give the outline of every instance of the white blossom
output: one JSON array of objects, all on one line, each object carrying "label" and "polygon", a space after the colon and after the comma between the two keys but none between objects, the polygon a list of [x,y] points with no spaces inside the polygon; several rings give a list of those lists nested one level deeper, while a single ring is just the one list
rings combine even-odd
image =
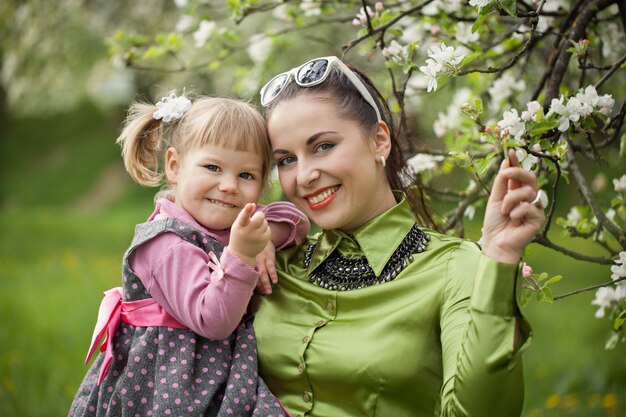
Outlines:
[{"label": "white blossom", "polygon": [[573,206],[570,210],[567,215],[567,221],[574,226],[576,226],[583,218],[583,217],[579,210],[577,206]]},{"label": "white blossom", "polygon": [[519,148],[515,150],[515,152],[517,157],[523,169],[530,171],[532,170],[539,160],[539,158],[531,154],[529,154],[523,149]]},{"label": "white blossom", "polygon": [[195,42],[195,46],[198,48],[202,48],[206,43],[206,42],[211,36],[213,32],[216,27],[216,23],[213,21],[202,20],[197,31],[193,35]]},{"label": "white blossom", "polygon": [[259,65],[265,62],[269,56],[271,52],[273,43],[271,38],[263,34],[255,34],[250,37],[249,42],[250,42],[247,51],[249,56],[254,63],[254,64]]},{"label": "white blossom", "polygon": [[614,280],[626,276],[626,251],[619,252],[619,259],[615,260],[615,265],[611,266],[611,270],[612,274],[611,278]]},{"label": "white blossom", "polygon": [[392,40],[389,47],[383,48],[382,52],[383,56],[397,63],[402,63],[408,59],[408,46],[403,46],[396,41]]},{"label": "white blossom", "polygon": [[443,156],[431,155],[430,154],[418,153],[413,156],[406,161],[406,166],[412,173],[416,174],[420,172],[433,169],[438,166],[437,162],[442,160],[445,158]]},{"label": "white blossom", "polygon": [[451,67],[455,67],[460,64],[465,56],[463,52],[460,48],[456,48],[452,46],[447,46],[442,41],[441,45],[436,45],[428,49],[428,56],[438,63],[445,67],[446,66]]},{"label": "white blossom", "polygon": [[178,8],[183,8],[187,6],[188,4],[188,0],[174,0],[174,2]]},{"label": "white blossom", "polygon": [[317,16],[321,15],[321,2],[319,2],[315,0],[302,0],[299,7],[304,13],[304,15],[309,17],[312,16]]},{"label": "white blossom", "polygon": [[493,0],[470,0],[469,3],[469,5],[474,7],[481,8],[488,6],[491,2]]},{"label": "white blossom", "polygon": [[604,114],[608,114],[612,111],[615,101],[610,94],[606,94],[600,97],[597,93],[596,88],[592,85],[588,85],[584,91],[578,93],[576,97],[579,101],[592,108],[589,114],[594,110],[596,110]]},{"label": "white blossom", "polygon": [[191,28],[195,19],[192,16],[188,15],[184,14],[186,15],[181,16],[176,24],[175,28],[177,32],[185,32]]},{"label": "white blossom", "polygon": [[507,73],[493,82],[492,86],[488,88],[488,92],[492,99],[491,107],[495,109],[499,108],[500,104],[518,92],[523,92],[526,88],[525,80],[517,80],[511,75]]},{"label": "white blossom", "polygon": [[527,110],[523,111],[521,115],[521,119],[525,121],[531,121],[531,120],[535,122],[537,121],[537,116],[539,112],[542,108],[541,104],[537,101],[532,101],[527,103]]},{"label": "white blossom", "polygon": [[597,318],[601,318],[605,316],[605,309],[611,308],[614,301],[616,301],[615,290],[610,287],[602,287],[597,290],[595,294],[595,299],[591,303],[592,305],[596,305],[600,308],[596,311],[595,316]]},{"label": "white blossom", "polygon": [[428,81],[427,92],[436,91],[438,86],[437,77],[439,72],[442,68],[441,64],[438,63],[432,59],[427,59],[426,61],[427,65],[419,68],[422,73],[424,73]]},{"label": "white blossom", "polygon": [[474,216],[476,211],[475,207],[476,206],[470,205],[466,207],[464,214],[469,220],[472,220]]},{"label": "white blossom", "polygon": [[626,174],[624,175],[618,179],[613,179],[614,188],[616,192],[625,192],[626,190]]},{"label": "white blossom", "polygon": [[456,30],[455,37],[458,42],[463,43],[470,43],[477,42],[480,37],[478,32],[472,33],[472,25],[467,24],[463,22],[459,22],[456,26]]},{"label": "white blossom", "polygon": [[503,136],[504,135],[508,134],[519,140],[525,132],[525,124],[518,115],[517,109],[512,109],[509,111],[505,111],[503,115],[503,119],[497,122],[497,125],[501,128]]},{"label": "white blossom", "polygon": [[545,117],[549,117],[554,114],[558,114],[560,117],[556,119],[559,121],[558,131],[564,132],[568,130],[570,125],[569,113],[568,110],[564,104],[564,97],[562,96],[558,99],[553,98],[548,112]]},{"label": "white blossom", "polygon": [[428,80],[428,92],[437,90],[437,77],[440,73],[447,74],[451,74],[458,70],[458,67],[461,63],[465,55],[462,49],[451,46],[446,46],[443,42],[428,49],[428,53],[429,59],[425,60],[427,65],[419,68],[426,76]]},{"label": "white blossom", "polygon": [[358,26],[363,25],[363,26],[367,25],[368,17],[368,15],[370,19],[376,16],[376,12],[374,12],[368,5],[365,10],[362,6],[359,11],[359,12],[356,16],[352,21],[353,25]]},{"label": "white blossom", "polygon": [[450,105],[447,108],[445,112],[440,112],[436,120],[433,125],[433,129],[437,137],[442,137],[449,131],[455,129],[462,120],[461,105],[469,101],[472,96],[471,90],[467,88],[462,88],[455,93],[455,94]]},{"label": "white blossom", "polygon": [[293,17],[289,15],[289,5],[285,4],[281,4],[281,5],[273,9],[272,14],[273,17],[277,19],[282,21],[289,22],[293,21]]}]

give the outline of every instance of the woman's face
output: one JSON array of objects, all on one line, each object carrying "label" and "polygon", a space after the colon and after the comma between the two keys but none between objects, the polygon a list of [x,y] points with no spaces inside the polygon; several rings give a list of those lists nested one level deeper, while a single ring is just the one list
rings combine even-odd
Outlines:
[{"label": "woman's face", "polygon": [[388,147],[381,146],[378,134],[365,132],[354,121],[339,117],[333,103],[326,100],[319,100],[307,94],[278,103],[272,111],[268,123],[270,138],[282,188],[289,199],[323,229],[340,229],[348,232],[357,228],[394,205],[395,201],[380,161],[380,156],[388,157]]}]

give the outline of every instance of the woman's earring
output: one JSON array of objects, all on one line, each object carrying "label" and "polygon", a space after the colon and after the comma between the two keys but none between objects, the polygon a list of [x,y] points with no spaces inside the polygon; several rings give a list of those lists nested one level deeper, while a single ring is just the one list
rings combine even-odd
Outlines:
[{"label": "woman's earring", "polygon": [[380,155],[380,160],[383,168],[387,167],[386,166],[386,161],[383,155]]}]

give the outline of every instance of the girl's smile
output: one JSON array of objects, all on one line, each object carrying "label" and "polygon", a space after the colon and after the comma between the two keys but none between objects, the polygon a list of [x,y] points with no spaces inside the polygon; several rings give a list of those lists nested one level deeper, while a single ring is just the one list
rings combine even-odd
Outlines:
[{"label": "girl's smile", "polygon": [[168,149],[166,156],[166,163],[168,179],[173,186],[176,204],[188,211],[200,224],[209,229],[222,230],[230,228],[239,213],[246,203],[257,203],[263,187],[263,178],[262,174],[263,164],[262,158],[258,153],[252,152],[235,150],[220,146],[207,144],[188,151],[182,157],[172,148]]}]

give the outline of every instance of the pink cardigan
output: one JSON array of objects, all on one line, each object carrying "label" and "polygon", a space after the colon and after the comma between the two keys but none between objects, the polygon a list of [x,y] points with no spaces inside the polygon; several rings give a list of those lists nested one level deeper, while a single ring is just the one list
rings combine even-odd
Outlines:
[{"label": "pink cardigan", "polygon": [[[129,259],[129,264],[134,273],[140,278],[146,289],[158,304],[176,320],[200,335],[215,340],[226,338],[236,328],[245,312],[259,276],[259,269],[254,269],[226,248],[223,252],[216,268],[211,265],[211,269],[206,265],[217,262],[200,248],[186,241],[174,233],[164,233],[138,247]],[[308,219],[292,203],[278,202],[265,206],[258,206],[264,213],[268,222],[284,222],[291,226],[290,237],[277,248],[281,249],[294,244],[299,244],[305,239],[310,227]],[[148,220],[165,217],[174,217],[207,234],[224,245],[228,244],[230,230],[219,231],[208,230],[198,224],[188,212],[166,199],[157,200],[155,211]]]}]

